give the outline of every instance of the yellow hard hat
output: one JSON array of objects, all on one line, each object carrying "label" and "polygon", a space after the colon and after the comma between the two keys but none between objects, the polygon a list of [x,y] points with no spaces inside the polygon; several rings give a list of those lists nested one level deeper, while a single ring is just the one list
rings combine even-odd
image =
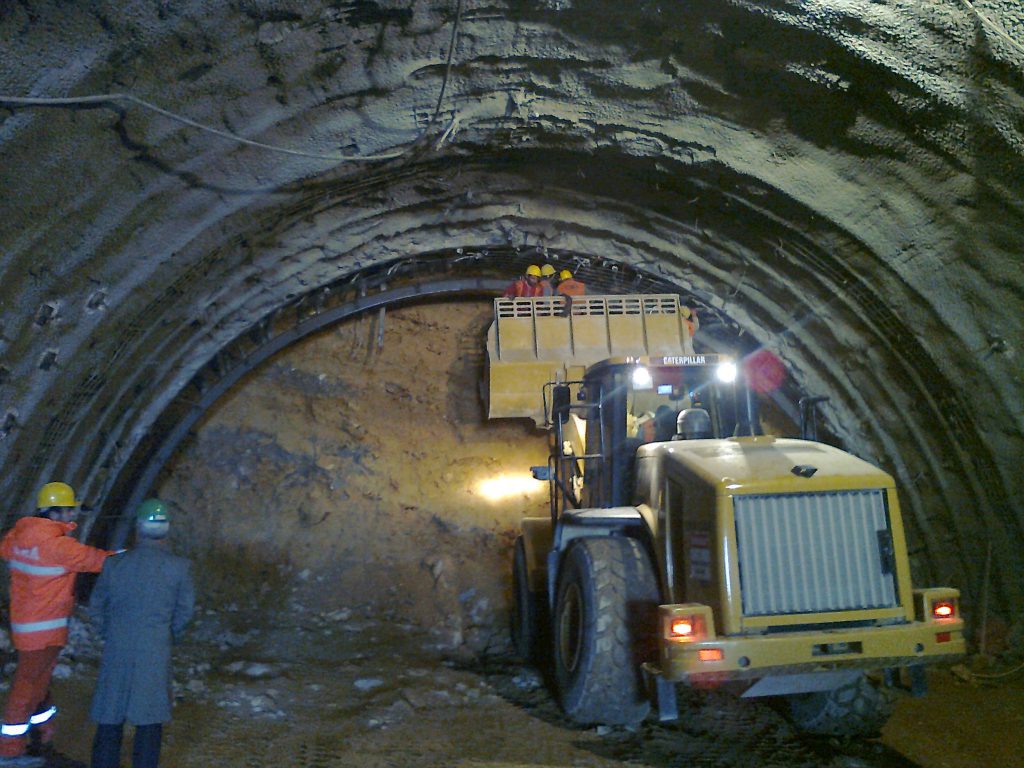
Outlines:
[{"label": "yellow hard hat", "polygon": [[560,280],[565,280],[572,279],[573,275],[569,270],[562,270],[559,275]]},{"label": "yellow hard hat", "polygon": [[37,500],[37,508],[42,509],[53,507],[75,507],[79,506],[81,502],[75,498],[74,490],[68,484],[61,482],[51,482],[46,484],[40,489]]},{"label": "yellow hard hat", "polygon": [[545,264],[541,267],[540,272],[542,276],[548,277],[555,274],[556,270],[551,264]]},{"label": "yellow hard hat", "polygon": [[542,273],[541,268],[536,265],[529,265],[525,272],[526,275],[540,277]]}]

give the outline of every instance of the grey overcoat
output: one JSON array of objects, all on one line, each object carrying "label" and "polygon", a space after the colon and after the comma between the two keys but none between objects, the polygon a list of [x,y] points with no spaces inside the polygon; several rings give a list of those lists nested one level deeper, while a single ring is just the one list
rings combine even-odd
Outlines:
[{"label": "grey overcoat", "polygon": [[96,689],[90,714],[94,722],[105,724],[129,723],[135,726],[162,723],[171,720],[171,646],[185,628],[194,611],[194,591],[188,560],[174,555],[159,541],[141,539],[133,550],[107,558],[91,597],[90,611],[105,641]]}]

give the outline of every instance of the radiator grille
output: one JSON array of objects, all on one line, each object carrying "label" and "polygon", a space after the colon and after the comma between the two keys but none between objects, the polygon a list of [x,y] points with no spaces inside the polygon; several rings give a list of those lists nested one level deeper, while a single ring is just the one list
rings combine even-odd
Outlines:
[{"label": "radiator grille", "polygon": [[885,490],[874,490],[795,494],[735,496],[733,500],[736,525],[743,610],[744,616],[758,616],[893,607],[897,605],[894,576],[880,549],[880,541],[891,541]]}]

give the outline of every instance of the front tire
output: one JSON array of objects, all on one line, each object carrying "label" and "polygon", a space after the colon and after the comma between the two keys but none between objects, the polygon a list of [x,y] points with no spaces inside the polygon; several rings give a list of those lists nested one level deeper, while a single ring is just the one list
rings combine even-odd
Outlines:
[{"label": "front tire", "polygon": [[892,713],[893,703],[891,692],[876,686],[863,674],[852,681],[832,690],[791,696],[787,698],[790,719],[797,728],[806,733],[831,736],[872,737],[877,735]]},{"label": "front tire", "polygon": [[660,596],[648,553],[638,541],[626,537],[581,539],[568,550],[561,567],[556,602],[554,628],[555,675],[562,708],[571,719],[582,724],[620,725],[638,723],[648,714],[649,708],[639,665],[656,657],[657,645],[657,607]]}]

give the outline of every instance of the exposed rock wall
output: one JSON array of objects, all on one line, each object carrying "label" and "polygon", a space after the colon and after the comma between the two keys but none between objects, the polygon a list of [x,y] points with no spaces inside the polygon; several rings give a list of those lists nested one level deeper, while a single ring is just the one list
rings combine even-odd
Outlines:
[{"label": "exposed rock wall", "polygon": [[[521,419],[488,422],[479,396],[486,326],[492,317],[489,301],[419,306],[387,312],[382,321],[377,313],[344,324],[301,343],[271,361],[221,401],[172,464],[159,490],[175,509],[177,544],[198,561],[199,578],[211,600],[224,604],[258,596],[284,604],[295,587],[319,609],[390,609],[429,632],[442,647],[466,645],[475,650],[507,643],[507,595],[510,566],[510,544],[523,514],[547,514],[547,485],[529,478],[529,466],[546,462],[546,436]],[[523,489],[495,500],[487,495],[481,483],[506,474],[519,478]]]}]

